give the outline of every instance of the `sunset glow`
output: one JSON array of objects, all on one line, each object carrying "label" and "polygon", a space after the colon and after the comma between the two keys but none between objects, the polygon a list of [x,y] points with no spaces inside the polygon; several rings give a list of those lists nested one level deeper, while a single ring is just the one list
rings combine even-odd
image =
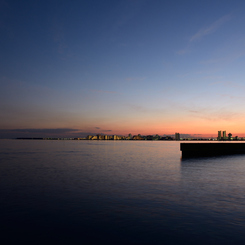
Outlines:
[{"label": "sunset glow", "polygon": [[129,133],[146,135],[150,134],[171,135],[177,132],[195,137],[217,137],[217,130],[224,130],[240,137],[245,136],[245,84],[244,80],[245,74],[245,30],[244,1],[128,1],[83,1],[79,2],[57,1],[13,1],[0,2],[2,13],[0,19],[1,40],[0,91],[1,103],[0,138],[10,138],[22,136],[48,136],[46,135],[84,137],[89,134],[129,135]]}]

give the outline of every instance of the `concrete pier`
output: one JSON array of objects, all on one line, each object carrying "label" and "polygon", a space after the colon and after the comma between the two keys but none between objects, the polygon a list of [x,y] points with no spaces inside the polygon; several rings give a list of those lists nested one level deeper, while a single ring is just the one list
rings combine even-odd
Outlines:
[{"label": "concrete pier", "polygon": [[226,155],[241,154],[245,154],[245,143],[180,143],[180,149],[182,152],[182,158],[201,157],[215,156]]}]

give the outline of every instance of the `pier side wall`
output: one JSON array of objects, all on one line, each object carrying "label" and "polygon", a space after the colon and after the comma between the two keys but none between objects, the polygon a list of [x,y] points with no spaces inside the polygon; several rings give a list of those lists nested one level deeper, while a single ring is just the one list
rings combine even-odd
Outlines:
[{"label": "pier side wall", "polygon": [[182,158],[197,157],[214,156],[223,155],[244,154],[245,154],[245,143],[181,143],[180,145],[180,149],[182,152]]}]

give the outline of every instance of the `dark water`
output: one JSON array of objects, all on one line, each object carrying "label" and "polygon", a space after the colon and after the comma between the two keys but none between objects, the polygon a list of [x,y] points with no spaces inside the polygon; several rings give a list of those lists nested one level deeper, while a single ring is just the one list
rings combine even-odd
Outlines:
[{"label": "dark water", "polygon": [[179,142],[88,141],[40,141],[0,140],[0,202],[1,244],[72,244],[245,244],[245,155],[193,159],[181,161],[181,154],[179,148]]}]

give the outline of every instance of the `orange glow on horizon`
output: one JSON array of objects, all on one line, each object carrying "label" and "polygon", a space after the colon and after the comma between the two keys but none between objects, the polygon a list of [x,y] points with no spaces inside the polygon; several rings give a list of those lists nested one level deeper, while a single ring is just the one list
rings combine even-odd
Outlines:
[{"label": "orange glow on horizon", "polygon": [[211,121],[197,119],[193,120],[189,120],[185,119],[177,120],[170,119],[162,120],[157,120],[153,118],[153,119],[138,120],[134,119],[129,122],[126,121],[106,122],[99,124],[100,128],[95,130],[95,125],[99,125],[94,123],[94,127],[87,127],[87,132],[101,133],[111,135],[122,135],[126,136],[130,133],[133,135],[139,135],[137,134],[146,135],[156,135],[154,134],[163,135],[173,135],[177,132],[181,134],[191,135],[194,137],[217,137],[219,130],[226,131],[227,135],[230,133],[234,136],[243,137],[245,136],[243,123],[239,122],[229,121]]}]

